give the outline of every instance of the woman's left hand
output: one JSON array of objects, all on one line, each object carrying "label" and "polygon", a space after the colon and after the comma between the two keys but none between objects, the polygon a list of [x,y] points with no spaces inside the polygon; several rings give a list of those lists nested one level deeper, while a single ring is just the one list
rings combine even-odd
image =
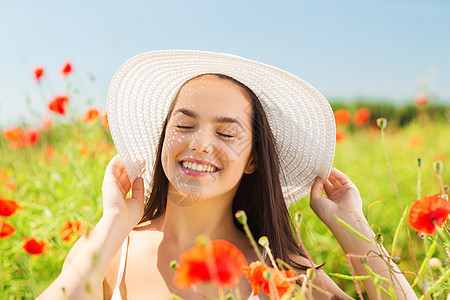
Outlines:
[{"label": "woman's left hand", "polygon": [[[328,179],[324,182],[318,177],[313,185],[311,190],[310,203],[311,208],[327,227],[331,229],[336,228],[337,222],[336,216],[350,224],[354,224],[361,221],[361,218],[365,220],[362,210],[362,201],[358,190],[354,183],[342,172],[334,168],[332,168]],[[323,191],[325,191],[327,197],[323,195]]]}]

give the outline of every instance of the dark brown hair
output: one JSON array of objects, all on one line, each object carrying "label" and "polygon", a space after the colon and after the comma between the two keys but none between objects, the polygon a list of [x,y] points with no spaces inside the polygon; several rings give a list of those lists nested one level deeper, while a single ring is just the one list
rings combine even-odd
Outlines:
[{"label": "dark brown hair", "polygon": [[[244,210],[247,214],[249,228],[256,240],[262,236],[267,236],[274,256],[300,269],[307,268],[291,260],[290,255],[297,254],[306,257],[296,240],[288,211],[284,201],[280,180],[280,164],[276,149],[275,140],[271,130],[264,110],[257,96],[245,85],[231,77],[220,74],[210,74],[225,80],[229,80],[243,88],[251,100],[252,110],[252,130],[253,136],[252,151],[256,151],[258,159],[258,167],[252,174],[244,174],[232,204],[232,211],[233,215],[239,210]],[[164,124],[158,146],[151,192],[144,209],[144,214],[140,223],[157,218],[163,213],[166,207],[168,188],[168,179],[163,170],[161,160],[162,148],[165,137],[165,132],[168,121],[172,113],[176,101],[176,97],[170,108]],[[243,232],[242,226],[234,218],[235,226]]]}]

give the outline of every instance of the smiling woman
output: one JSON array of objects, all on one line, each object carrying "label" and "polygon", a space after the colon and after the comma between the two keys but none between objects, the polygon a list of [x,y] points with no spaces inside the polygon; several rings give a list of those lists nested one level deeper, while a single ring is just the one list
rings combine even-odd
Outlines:
[{"label": "smiling woman", "polygon": [[[192,187],[190,183],[190,176],[196,177],[195,184],[201,191],[197,200],[225,197],[230,206],[243,174],[251,174],[256,169],[256,161],[251,154],[252,150],[251,143],[252,137],[251,122],[251,104],[249,98],[239,86],[229,81],[213,75],[205,75],[191,80],[183,86],[175,101],[175,112],[170,116],[165,130],[166,134],[162,150],[162,167],[167,178],[178,178],[182,180],[169,180],[168,197],[169,201],[179,202],[179,197],[189,197]],[[183,166],[182,162],[192,162],[196,169],[201,166],[202,171],[188,169]],[[214,168],[214,172],[203,172],[203,166],[209,166]],[[183,174],[189,175],[183,179]]]},{"label": "smiling woman", "polygon": [[[375,243],[367,245],[347,231],[335,220],[337,216],[355,228],[369,240],[374,241],[374,235],[362,212],[361,198],[357,189],[345,175],[331,167],[335,144],[335,123],[330,106],[322,95],[298,77],[270,66],[231,55],[194,51],[167,51],[145,53],[129,60],[118,71],[112,81],[108,96],[108,115],[112,136],[119,154],[108,164],[103,184],[103,217],[89,236],[77,242],[67,257],[62,273],[40,298],[76,298],[92,296],[91,291],[107,299],[142,298],[169,299],[173,293],[186,299],[197,299],[201,295],[221,297],[221,283],[211,280],[213,285],[192,283],[179,286],[173,280],[174,273],[170,266],[188,247],[197,254],[189,265],[189,271],[197,269],[205,279],[218,272],[219,266],[210,261],[222,261],[220,256],[207,256],[216,249],[207,245],[193,247],[198,236],[205,235],[212,240],[222,240],[235,245],[243,257],[235,261],[240,265],[260,259],[262,264],[270,263],[246,237],[244,227],[233,217],[239,209],[247,212],[247,225],[255,237],[266,236],[271,250],[267,254],[291,264],[294,270],[284,273],[274,270],[274,277],[251,285],[244,279],[236,278],[238,298],[258,299],[259,288],[277,298],[280,293],[291,293],[294,279],[306,280],[306,268],[316,269],[317,276],[311,283],[322,288],[312,291],[309,296],[315,299],[328,298],[332,295],[342,299],[350,299],[331,279],[308,259],[294,237],[287,206],[311,192],[311,208],[333,233],[345,252],[357,255],[363,255],[379,249]],[[390,267],[396,272],[390,273],[383,259],[372,259],[367,264],[373,272],[385,277],[394,276],[394,290],[398,298],[414,298],[414,293],[393,262]],[[365,281],[366,290],[371,297],[377,295],[377,288],[371,280]],[[358,259],[353,264],[358,274],[367,275],[366,266]],[[132,187],[132,197],[126,197]],[[225,252],[231,248],[218,247]],[[206,262],[196,259],[205,256]],[[324,189],[328,197],[323,196]]]}]

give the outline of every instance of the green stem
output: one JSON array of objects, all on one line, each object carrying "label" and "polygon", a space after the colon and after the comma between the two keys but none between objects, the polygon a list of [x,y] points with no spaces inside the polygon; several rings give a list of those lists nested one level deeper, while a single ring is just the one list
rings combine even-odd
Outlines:
[{"label": "green stem", "polygon": [[395,181],[390,163],[390,161],[387,152],[385,140],[385,133],[383,129],[381,132],[381,134],[382,146],[389,173],[391,182],[393,186],[399,205],[401,212],[403,209],[402,200],[401,200],[397,186]]},{"label": "green stem", "polygon": [[437,239],[435,239],[432,244],[430,248],[428,250],[425,258],[424,261],[423,261],[419,271],[418,272],[417,276],[414,281],[411,287],[414,287],[418,282],[420,278],[424,273],[429,260],[433,254],[436,247],[437,241]]},{"label": "green stem", "polygon": [[443,182],[442,174],[438,174],[438,178],[440,187],[441,195],[444,195],[445,193]]},{"label": "green stem", "polygon": [[[401,199],[398,190],[397,186],[395,182],[392,170],[387,152],[385,141],[385,134],[384,130],[381,130],[381,134],[382,146],[390,177],[399,205],[401,212],[403,211],[403,207]],[[418,272],[418,268],[417,261],[413,247],[408,227],[407,222],[404,222],[404,226],[406,233],[408,241],[409,248],[412,256],[416,272]]]},{"label": "green stem", "polygon": [[243,223],[244,230],[252,245],[259,259],[262,263],[263,261],[262,255],[256,242],[253,237],[252,233],[251,233],[249,228],[246,222],[244,225]]},{"label": "green stem", "polygon": [[[300,234],[300,222],[297,222],[296,231],[298,241],[300,246],[307,258],[310,263],[311,266],[316,274],[316,278],[319,278],[320,283],[323,289],[326,290],[327,290],[325,285],[323,281],[321,276],[319,276],[317,268],[314,267],[314,264],[307,250],[302,241]],[[327,295],[328,299],[332,299],[328,296]]]},{"label": "green stem", "polygon": [[224,296],[223,291],[221,287],[218,287],[218,291],[219,297],[220,300],[224,300]]},{"label": "green stem", "polygon": [[424,295],[423,295],[418,299],[420,300],[424,299],[424,297],[430,294],[435,288],[441,284],[448,278],[450,274],[450,270],[446,270],[446,272],[426,291]]},{"label": "green stem", "polygon": [[418,167],[418,171],[417,186],[417,199],[420,199],[421,197],[421,169],[422,168]]}]

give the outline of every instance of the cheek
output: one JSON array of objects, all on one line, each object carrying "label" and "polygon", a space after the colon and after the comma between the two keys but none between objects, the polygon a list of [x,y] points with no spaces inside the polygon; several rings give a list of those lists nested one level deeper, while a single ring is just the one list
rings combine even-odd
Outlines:
[{"label": "cheek", "polygon": [[239,172],[245,168],[252,149],[252,143],[251,139],[241,139],[243,140],[238,140],[233,143],[225,143],[221,145],[220,150],[216,153],[225,167],[232,165],[234,169],[239,170]]},{"label": "cheek", "polygon": [[173,134],[173,132],[167,131],[166,134],[163,145],[161,157],[163,168],[169,164],[170,159],[176,159],[172,156],[177,155],[178,155],[179,149],[181,149],[181,141],[180,137],[177,137],[177,134]]},{"label": "cheek", "polygon": [[238,140],[231,144],[228,144],[226,148],[230,162],[233,161],[239,161],[248,157],[251,152],[252,146],[252,139],[250,138],[246,138]]}]

